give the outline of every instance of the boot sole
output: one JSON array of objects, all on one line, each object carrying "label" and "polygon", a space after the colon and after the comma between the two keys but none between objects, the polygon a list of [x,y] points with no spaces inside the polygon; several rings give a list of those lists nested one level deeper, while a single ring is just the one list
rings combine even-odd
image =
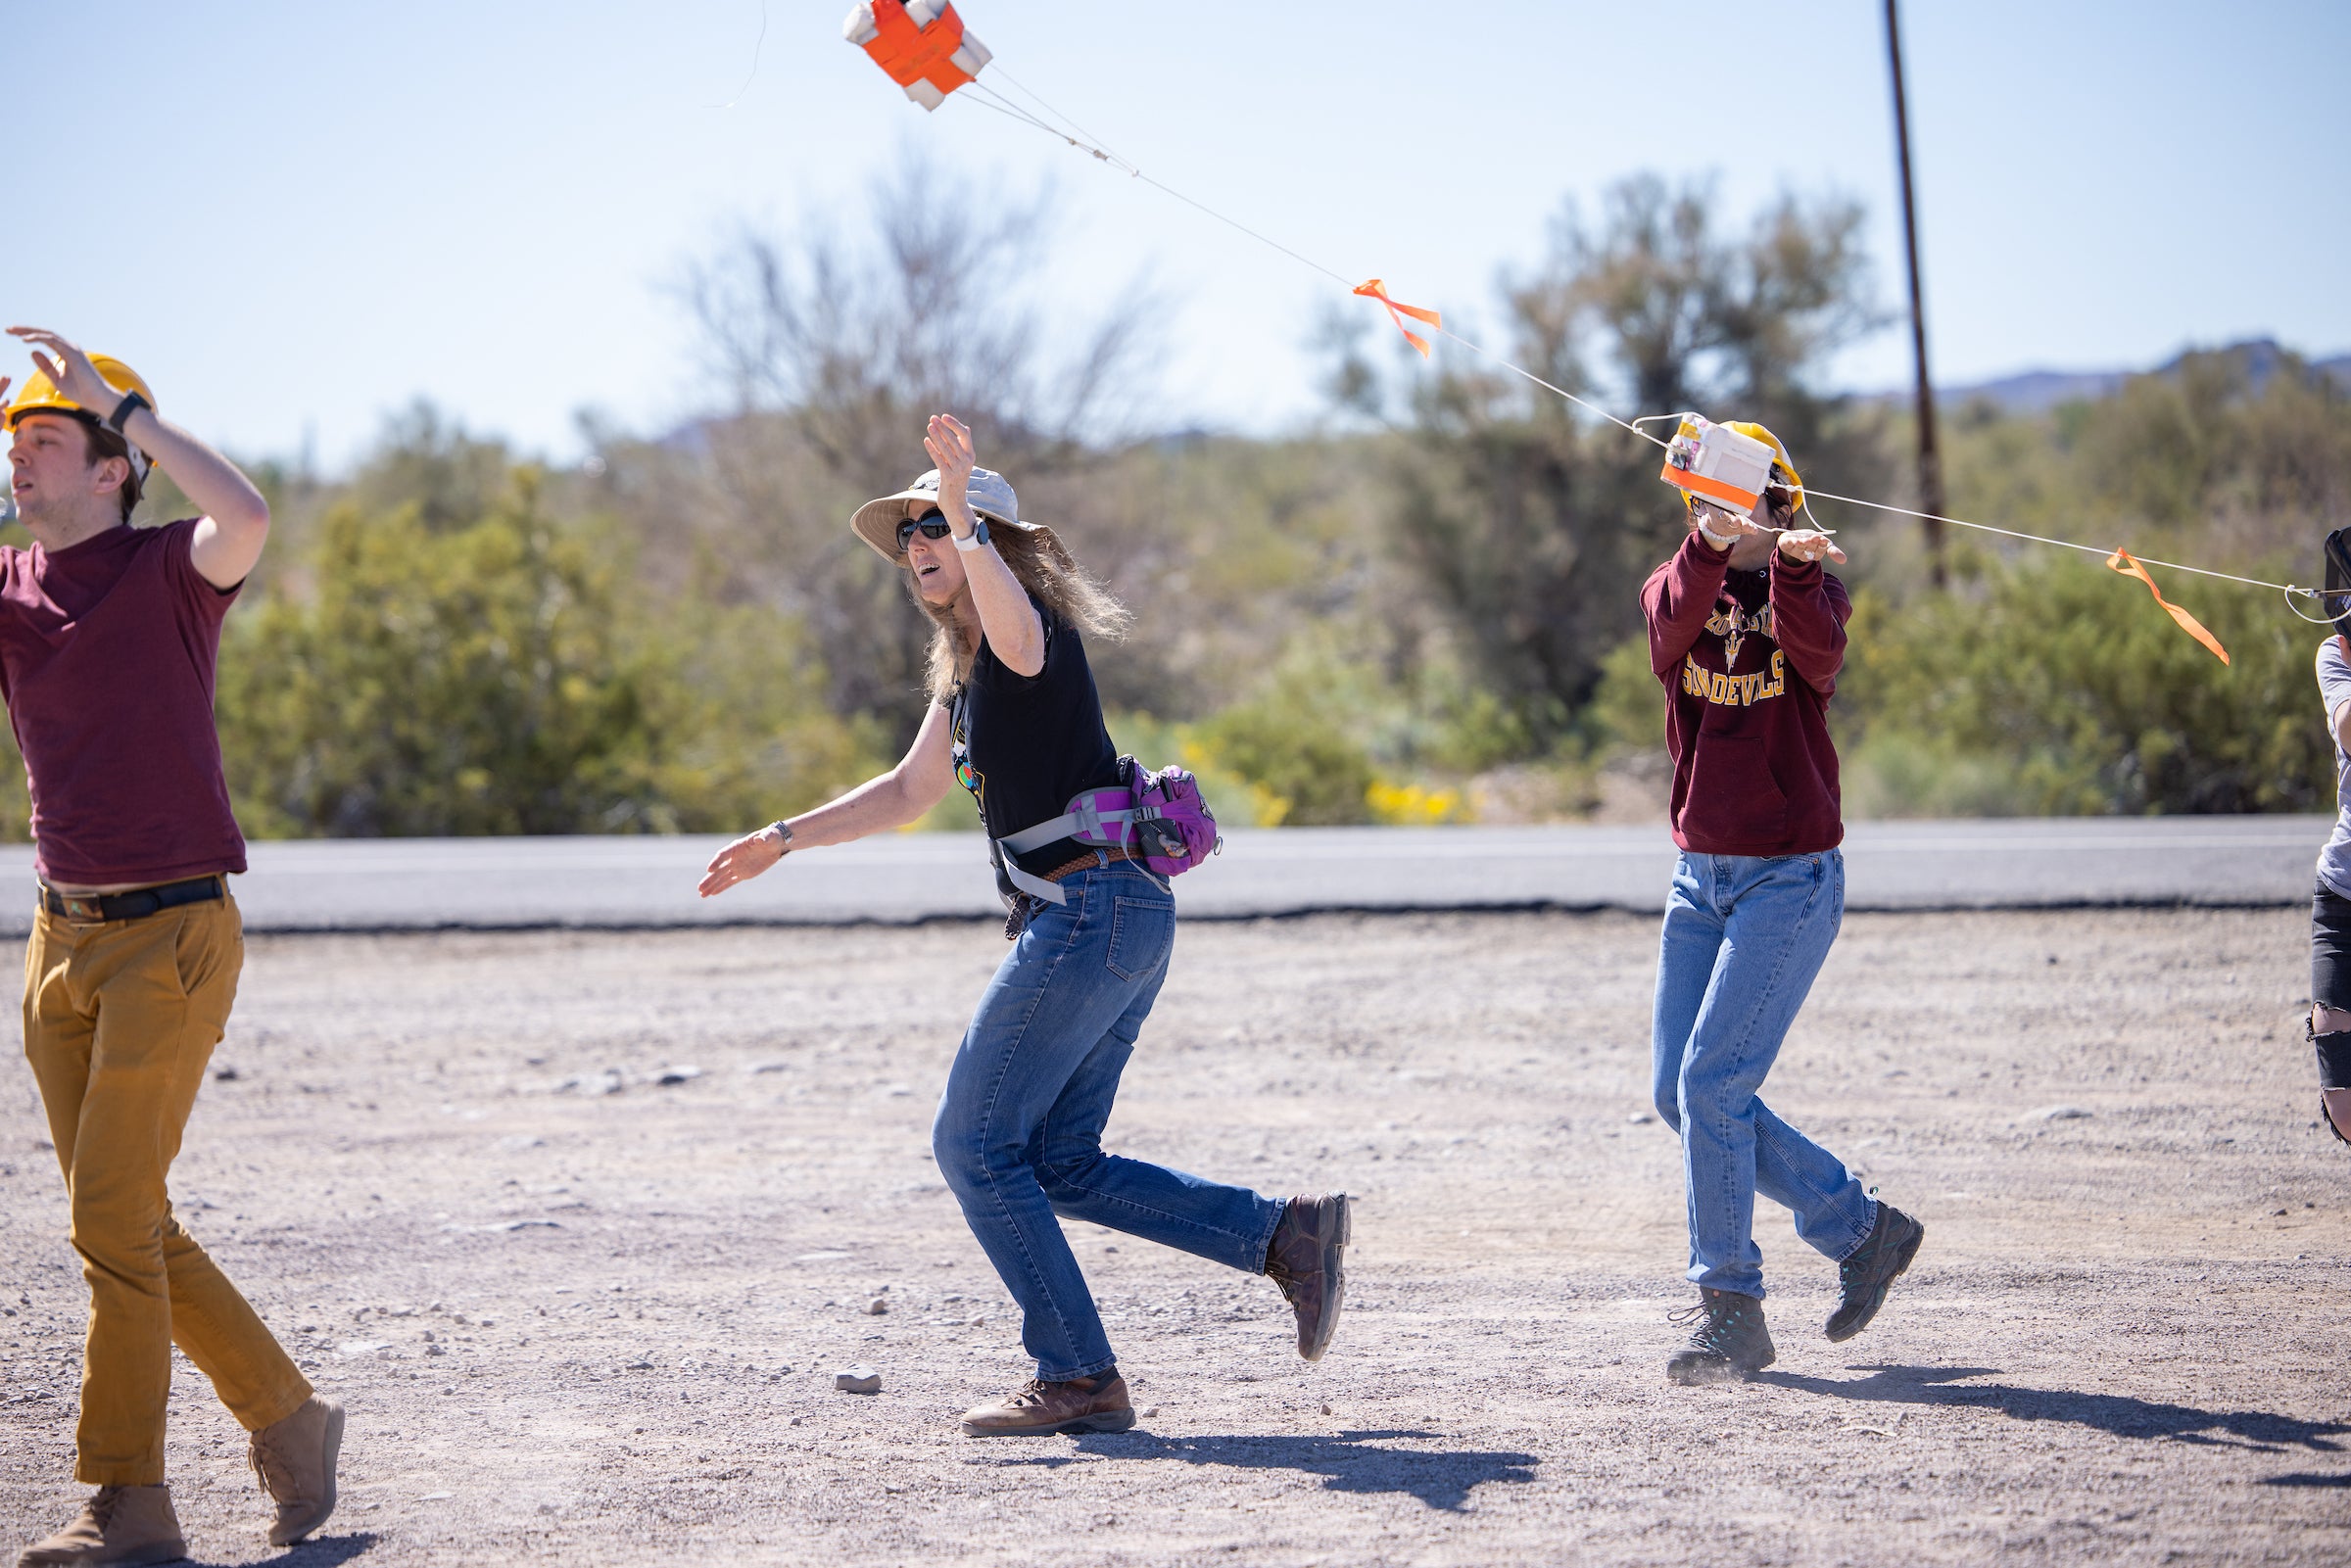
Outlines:
[{"label": "boot sole", "polygon": [[1925,1229],[1923,1222],[1897,1257],[1895,1267],[1878,1287],[1866,1310],[1849,1326],[1841,1331],[1828,1331],[1825,1337],[1832,1343],[1845,1343],[1855,1337],[1865,1329],[1882,1308],[1895,1281],[1908,1270],[1923,1243]]},{"label": "boot sole", "polygon": [[1323,1270],[1327,1284],[1326,1308],[1322,1315],[1319,1335],[1314,1340],[1300,1343],[1299,1354],[1308,1362],[1318,1362],[1326,1352],[1333,1338],[1344,1306],[1345,1284],[1342,1253],[1351,1242],[1352,1224],[1351,1200],[1347,1194],[1333,1194],[1336,1216],[1333,1235],[1323,1241]]},{"label": "boot sole", "polygon": [[324,1434],[324,1496],[318,1513],[298,1532],[289,1534],[273,1528],[269,1534],[270,1544],[282,1546],[298,1544],[322,1526],[333,1515],[338,1499],[338,1475],[339,1454],[345,1431],[346,1412],[338,1406],[329,1413]]},{"label": "boot sole", "polygon": [[963,1423],[960,1428],[964,1435],[972,1437],[1036,1437],[1058,1435],[1112,1434],[1129,1431],[1135,1425],[1136,1413],[1130,1409],[1103,1412],[1047,1426],[1020,1427],[991,1427]]},{"label": "boot sole", "polygon": [[[187,1560],[190,1556],[183,1541],[177,1544],[160,1544],[132,1550],[107,1558],[110,1563],[140,1568]],[[62,1565],[86,1563],[90,1558],[79,1553],[58,1555],[38,1554],[28,1547],[18,1559],[21,1568],[26,1563],[41,1568],[48,1564]]]},{"label": "boot sole", "polygon": [[1674,1386],[1696,1387],[1744,1381],[1773,1364],[1777,1360],[1775,1348],[1753,1364],[1745,1366],[1729,1363],[1699,1363],[1687,1366],[1669,1361],[1666,1371],[1667,1381]]}]

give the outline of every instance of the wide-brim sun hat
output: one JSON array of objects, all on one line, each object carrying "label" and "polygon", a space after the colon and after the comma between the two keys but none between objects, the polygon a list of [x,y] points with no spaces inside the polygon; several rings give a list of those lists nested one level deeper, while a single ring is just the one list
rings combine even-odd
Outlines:
[{"label": "wide-brim sun hat", "polygon": [[[939,471],[933,469],[921,474],[900,492],[865,502],[853,515],[850,526],[857,537],[893,565],[903,560],[896,540],[901,523],[939,508]],[[966,490],[971,510],[987,520],[991,531],[1007,528],[1051,538],[1050,529],[1020,520],[1017,496],[1012,486],[998,472],[975,467]]]}]

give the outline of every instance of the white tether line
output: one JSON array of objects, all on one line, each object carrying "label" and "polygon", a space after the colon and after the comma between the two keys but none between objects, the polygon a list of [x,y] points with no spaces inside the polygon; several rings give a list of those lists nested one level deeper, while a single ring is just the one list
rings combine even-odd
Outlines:
[{"label": "white tether line", "polygon": [[[1098,144],[1082,126],[991,62],[990,68],[1011,86],[1068,126],[1068,130],[984,87],[976,78],[968,84],[982,105],[1055,136],[1345,287],[1354,288],[1342,274],[1165,183]],[[1805,486],[1803,495],[1877,510],[2108,557],[2116,552],[2112,549],[1825,492]],[[1602,407],[1495,354],[1440,324],[1431,331],[1478,356],[1661,449],[1670,444]],[[2280,592],[2299,618],[2311,620],[2291,603],[2296,595],[2322,599],[2319,591],[2133,554],[2141,564]],[[1656,414],[1646,419],[1678,417]]]}]

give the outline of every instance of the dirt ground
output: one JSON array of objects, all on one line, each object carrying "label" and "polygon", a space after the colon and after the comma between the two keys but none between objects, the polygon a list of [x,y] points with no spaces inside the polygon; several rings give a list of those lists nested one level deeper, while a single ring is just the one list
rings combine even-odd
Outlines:
[{"label": "dirt ground", "polygon": [[[1004,946],[992,927],[261,939],[173,1181],[180,1211],[351,1417],[342,1508],[316,1543],[272,1552],[236,1427],[181,1362],[168,1450],[178,1506],[199,1562],[301,1565],[521,1562],[1539,1564],[2351,1561],[2350,1155],[2323,1133],[2304,1043],[2306,916],[2290,911],[1854,916],[1771,1081],[1768,1097],[1928,1224],[1921,1260],[1863,1338],[1825,1342],[1835,1271],[1759,1204],[1779,1365],[1747,1387],[1676,1390],[1660,1374],[1686,1286],[1677,1146],[1645,1109],[1654,923],[1613,915],[1345,918],[1189,927],[1109,1132],[1115,1148],[1280,1193],[1341,1186],[1359,1196],[1349,1310],[1326,1361],[1300,1363],[1272,1286],[1083,1225],[1075,1239],[1146,1418],[1132,1435],[988,1443],[959,1437],[953,1415],[1025,1377],[1013,1315],[928,1158],[930,1108],[967,1010]],[[83,1290],[65,1243],[65,1205],[28,1072],[0,1077],[0,1544],[44,1533],[67,1516]],[[834,1371],[859,1361],[882,1373],[878,1397],[834,1393]]]}]

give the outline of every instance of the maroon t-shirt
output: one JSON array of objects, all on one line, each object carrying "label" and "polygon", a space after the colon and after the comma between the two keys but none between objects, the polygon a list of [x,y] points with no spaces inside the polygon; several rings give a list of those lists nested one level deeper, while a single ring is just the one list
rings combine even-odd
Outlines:
[{"label": "maroon t-shirt", "polygon": [[58,552],[0,546],[0,691],[27,770],[37,872],[48,881],[78,885],[146,884],[246,870],[245,843],[231,811],[212,708],[220,625],[238,590],[216,590],[192,565],[193,518],[156,528],[118,527]]},{"label": "maroon t-shirt", "polygon": [[1851,603],[1842,582],[1817,562],[1796,563],[1774,549],[1766,571],[1730,571],[1727,554],[1707,546],[1694,531],[1674,556],[1650,576],[1643,593],[1654,670],[1667,690],[1667,744],[1674,767],[1669,822],[1681,848],[1704,854],[1762,857],[1813,853],[1836,847],[1843,840],[1838,761],[1825,712],[1842,666]]}]

